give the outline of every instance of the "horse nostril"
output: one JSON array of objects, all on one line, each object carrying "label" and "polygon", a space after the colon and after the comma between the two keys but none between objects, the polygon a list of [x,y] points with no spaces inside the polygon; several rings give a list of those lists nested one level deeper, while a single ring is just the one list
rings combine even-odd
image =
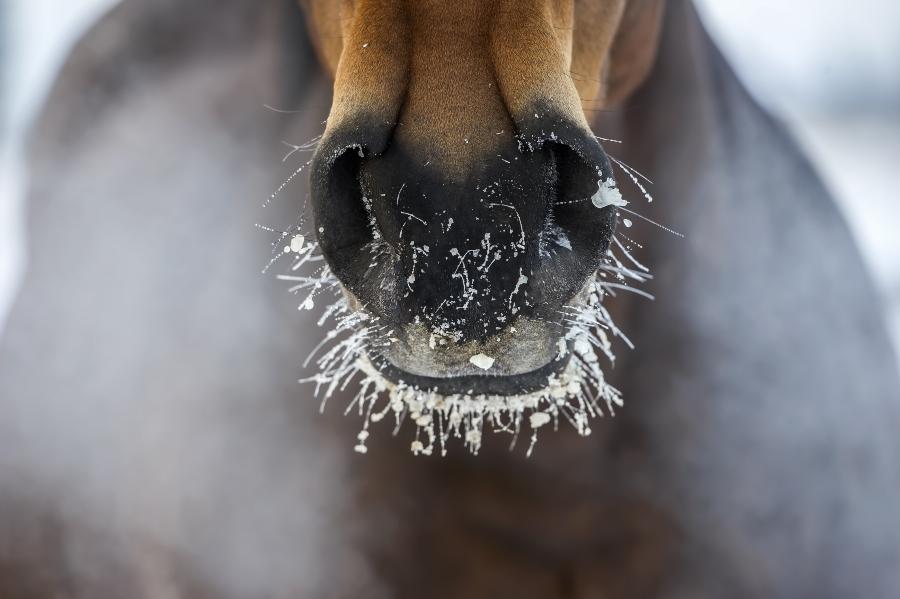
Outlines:
[{"label": "horse nostril", "polygon": [[364,161],[364,150],[359,146],[344,146],[322,145],[314,158],[311,182],[311,201],[316,225],[316,235],[323,255],[329,267],[344,287],[372,310],[380,314],[386,314],[394,304],[390,298],[394,284],[392,275],[395,261],[390,248],[384,241],[373,217],[370,199],[364,195],[359,179],[360,168]]},{"label": "horse nostril", "polygon": [[573,252],[592,257],[596,262],[607,249],[603,234],[610,221],[613,211],[600,208],[592,201],[600,182],[609,179],[604,169],[588,162],[567,145],[554,144],[552,148],[557,174],[557,179],[552,200],[548,205],[548,222],[565,234]]},{"label": "horse nostril", "polygon": [[[533,286],[538,313],[547,316],[574,297],[603,261],[613,233],[615,222],[615,206],[598,208],[592,201],[600,181],[608,181],[611,175],[608,161],[599,144],[586,142],[581,146],[556,140],[546,146],[553,158],[555,177],[552,194],[546,205],[539,241],[539,258],[533,273]],[[591,148],[591,153],[585,152],[584,146]]]}]

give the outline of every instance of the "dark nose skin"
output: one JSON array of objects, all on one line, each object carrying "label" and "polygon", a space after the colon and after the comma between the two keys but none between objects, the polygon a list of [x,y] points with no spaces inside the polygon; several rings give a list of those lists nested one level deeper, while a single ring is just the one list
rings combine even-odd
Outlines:
[{"label": "dark nose skin", "polygon": [[422,159],[423,153],[409,143],[387,143],[379,153],[369,152],[363,144],[342,151],[325,139],[315,159],[312,196],[319,238],[325,257],[339,279],[366,307],[400,327],[415,322],[453,334],[459,340],[484,340],[523,316],[559,319],[558,310],[575,295],[599,264],[609,244],[615,217],[613,207],[598,208],[590,201],[600,182],[610,177],[609,164],[598,143],[562,120],[537,122],[534,133],[505,134],[488,155],[474,155],[462,172],[445,173],[440,164]]},{"label": "dark nose skin", "polygon": [[520,153],[510,135],[492,155],[474,159],[466,172],[458,178],[445,175],[437,164],[423,164],[410,149],[394,144],[384,155],[362,162],[360,177],[364,194],[369,198],[377,227],[397,256],[398,299],[403,321],[414,321],[418,317],[431,326],[454,331],[469,339],[492,335],[511,320],[511,316],[529,310],[533,303],[527,282],[539,258],[538,241],[556,182],[552,153],[548,150]]}]

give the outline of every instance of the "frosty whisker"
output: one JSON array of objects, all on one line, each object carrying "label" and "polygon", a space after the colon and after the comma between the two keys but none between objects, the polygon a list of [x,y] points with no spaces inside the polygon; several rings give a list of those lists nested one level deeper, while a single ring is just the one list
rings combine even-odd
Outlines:
[{"label": "frosty whisker", "polygon": [[618,209],[633,215],[644,220],[649,223],[662,229],[679,237],[684,238],[685,236],[680,233],[646,217],[638,213],[628,209],[622,206],[619,206]]}]

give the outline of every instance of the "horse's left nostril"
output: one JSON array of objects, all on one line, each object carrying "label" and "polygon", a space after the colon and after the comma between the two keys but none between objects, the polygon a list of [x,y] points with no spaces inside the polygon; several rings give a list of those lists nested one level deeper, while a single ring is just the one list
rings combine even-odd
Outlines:
[{"label": "horse's left nostril", "polygon": [[600,265],[608,248],[615,225],[615,206],[598,208],[592,200],[601,182],[611,181],[609,162],[598,144],[585,141],[578,145],[570,145],[557,140],[547,146],[553,157],[556,176],[552,197],[547,204],[540,239],[540,258],[534,271],[534,285],[539,312],[551,311],[571,299]]},{"label": "horse's left nostril", "polygon": [[391,274],[395,269],[395,259],[389,246],[383,240],[371,213],[371,200],[364,196],[359,177],[360,167],[366,153],[362,146],[331,143],[320,147],[313,161],[311,184],[311,202],[315,218],[316,234],[322,253],[332,271],[345,288],[372,311],[384,315],[397,308],[392,298],[395,282]]}]

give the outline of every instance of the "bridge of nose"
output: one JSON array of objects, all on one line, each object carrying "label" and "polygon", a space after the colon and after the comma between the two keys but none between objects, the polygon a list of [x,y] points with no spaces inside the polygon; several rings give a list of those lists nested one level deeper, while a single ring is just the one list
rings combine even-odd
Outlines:
[{"label": "bridge of nose", "polygon": [[515,128],[497,83],[490,48],[490,40],[493,9],[490,2],[473,3],[433,2],[408,3],[409,17],[412,29],[408,85],[391,143],[420,159],[420,164],[436,165],[446,178],[460,182],[469,179],[480,163],[490,156],[497,155],[499,147],[512,145]]},{"label": "bridge of nose", "polygon": [[475,156],[489,154],[501,137],[539,129],[547,114],[568,119],[588,131],[576,86],[569,73],[572,58],[574,14],[573,3],[554,0],[358,0],[343,33],[344,41],[335,76],[335,95],[326,133],[364,127],[371,129],[359,141],[377,155],[390,143],[414,145],[426,161],[439,162],[446,173],[462,177]]}]

